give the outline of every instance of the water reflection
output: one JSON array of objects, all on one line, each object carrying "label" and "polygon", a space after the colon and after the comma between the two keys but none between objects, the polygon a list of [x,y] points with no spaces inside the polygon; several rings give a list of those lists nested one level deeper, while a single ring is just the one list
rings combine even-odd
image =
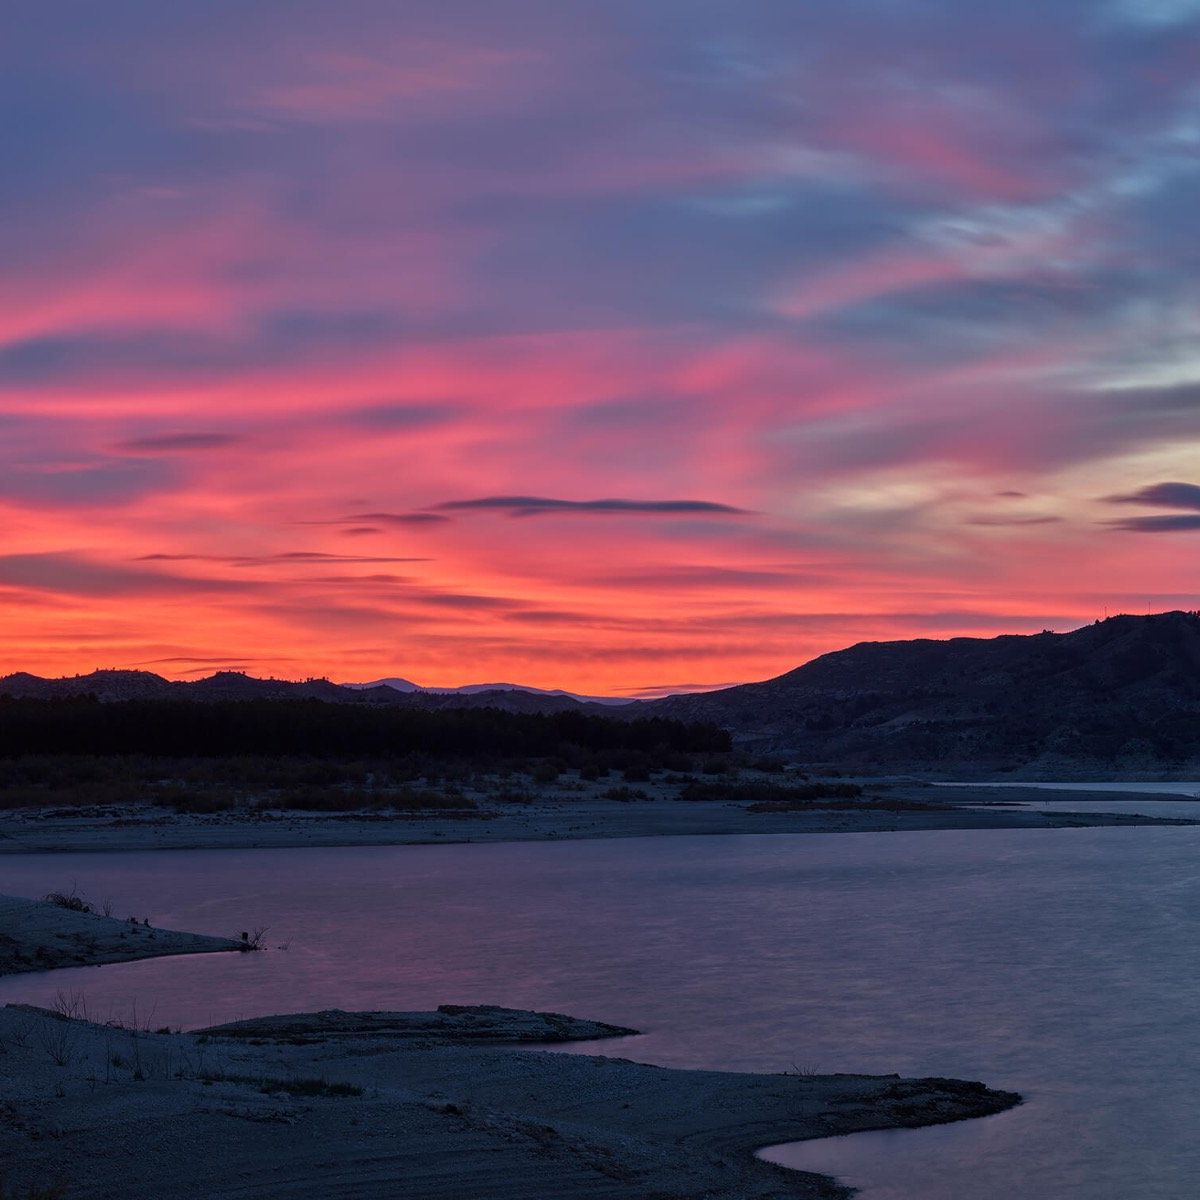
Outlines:
[{"label": "water reflection", "polygon": [[855,1137],[809,1149],[849,1182],[904,1200],[1192,1198],[1200,1168],[1194,1125],[1200,992],[1195,986],[1200,927],[1200,829],[1181,828],[967,831],[907,834],[714,837],[505,845],[29,856],[0,859],[0,890],[32,895],[66,884],[162,924],[221,933],[267,924],[270,950],[263,954],[202,956],[0,980],[0,1000],[48,1001],[59,988],[83,990],[96,1015],[153,1009],[155,1022],[189,1025],[302,1008],[409,1008],[452,1002],[488,1002],[575,1012],[647,1030],[616,1051],[648,1062],[733,1069],[895,1072],[976,1078],[1026,1094],[1027,1104],[1002,1118],[887,1138]]}]

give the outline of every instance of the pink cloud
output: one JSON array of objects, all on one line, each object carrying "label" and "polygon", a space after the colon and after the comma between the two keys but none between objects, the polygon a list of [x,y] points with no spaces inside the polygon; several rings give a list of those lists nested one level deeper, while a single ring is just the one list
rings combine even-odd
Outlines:
[{"label": "pink cloud", "polygon": [[[126,24],[117,12],[26,51],[56,121],[30,130],[31,157],[15,166],[0,278],[0,516],[5,532],[0,587],[2,665],[56,672],[164,658],[163,669],[258,657],[347,678],[396,670],[438,684],[484,675],[597,692],[653,678],[719,682],[767,676],[855,638],[990,632],[1091,617],[1113,578],[1143,578],[1154,594],[1187,595],[1200,583],[1194,562],[1160,538],[1113,534],[1093,497],[1141,490],[1137,455],[1183,453],[1197,438],[1195,395],[1145,390],[1125,399],[1096,385],[1185,358],[1195,280],[1174,260],[1188,209],[1169,188],[1180,113],[1151,99],[1188,81],[1178,44],[1150,63],[1093,65],[1102,50],[1054,18],[1002,13],[907,26],[894,5],[868,30],[831,9],[800,40],[789,16],[736,15],[737,36],[710,12],[536,5],[517,23],[477,5],[478,24],[444,6],[249,6]],[[519,521],[444,504],[496,495],[593,505]],[[1121,112],[1088,107],[1118,77]],[[648,512],[593,504],[608,497],[663,505]],[[986,38],[988,70],[962,76]],[[668,506],[691,498],[748,514]]]}]

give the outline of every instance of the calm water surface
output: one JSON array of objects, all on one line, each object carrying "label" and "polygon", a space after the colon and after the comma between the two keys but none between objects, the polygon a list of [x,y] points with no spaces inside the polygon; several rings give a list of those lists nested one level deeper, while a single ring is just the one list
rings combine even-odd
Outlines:
[{"label": "calm water surface", "polygon": [[1194,1200],[1200,1164],[1200,828],[1165,828],[688,838],[459,846],[0,857],[0,890],[30,895],[76,882],[82,892],[163,924],[223,934],[267,924],[269,953],[172,959],[0,980],[0,1001],[48,1002],[59,989],[83,991],[94,1017],[152,1011],[155,1023],[192,1025],[256,1014],[324,1007],[402,1008],[478,1001],[554,1009],[630,1024],[646,1035],[603,1046],[606,1052],[660,1063],[733,1069],[895,1072],[976,1078],[1024,1093],[1028,1103],[1010,1114],[939,1129],[836,1139],[778,1152],[781,1161],[838,1174],[872,1200],[1129,1200]]},{"label": "calm water surface", "polygon": [[1051,812],[1102,812],[1192,819],[1200,821],[1200,781],[1160,783],[993,783],[942,785],[937,786],[970,786],[989,789],[1032,788],[1064,792],[1113,793],[1107,798],[1092,797],[1064,800],[1008,801],[1003,798],[988,798],[986,802],[989,806],[998,804],[1017,809]]},{"label": "calm water surface", "polygon": [[1167,818],[1200,819],[1200,800],[1158,799],[1115,798],[1110,800],[1055,800],[1014,803],[1008,807],[1019,809],[1059,813],[1066,812],[1080,812],[1089,813],[1102,812],[1153,816]]},{"label": "calm water surface", "polygon": [[1126,794],[1140,794],[1200,798],[1200,781],[1174,781],[1170,782],[1097,782],[1090,783],[1070,782],[994,782],[938,783],[934,786],[955,787],[974,787],[994,789],[1023,789],[1034,788],[1055,791],[1078,792],[1108,792]]}]

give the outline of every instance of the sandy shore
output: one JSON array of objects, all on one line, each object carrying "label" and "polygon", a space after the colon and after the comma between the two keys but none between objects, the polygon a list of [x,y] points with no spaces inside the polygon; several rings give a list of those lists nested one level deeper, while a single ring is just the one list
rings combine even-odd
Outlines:
[{"label": "sandy shore", "polygon": [[[927,809],[890,811],[869,805],[787,812],[751,812],[746,804],[672,799],[651,791],[647,799],[622,802],[591,795],[560,795],[548,790],[528,804],[488,805],[466,816],[441,813],[429,815],[238,811],[199,815],[139,806],[41,811],[13,810],[0,814],[0,853],[378,845],[639,837],[706,834],[866,832],[1171,824],[1195,824],[1187,820],[1103,813],[1048,813],[999,807],[975,808],[998,800],[994,790],[893,783],[881,796],[889,801],[932,806]],[[1047,798],[1044,790],[1014,788],[1003,793],[1004,804]],[[1072,792],[1070,799],[1115,801],[1116,793]]]},{"label": "sandy shore", "polygon": [[0,895],[0,975],[67,967],[123,962],[152,957],[210,952],[235,951],[243,948],[237,940],[154,928],[138,921],[122,920],[87,912],[72,911],[48,901]]},{"label": "sandy shore", "polygon": [[[67,1200],[321,1200],[333,1196],[413,1200],[660,1200],[704,1197],[708,1200],[840,1200],[850,1192],[825,1177],[783,1170],[752,1156],[765,1145],[872,1129],[912,1127],[997,1113],[1019,1102],[1018,1096],[955,1080],[859,1076],[754,1075],[666,1069],[615,1058],[552,1054],[513,1046],[630,1035],[632,1031],[594,1021],[485,1007],[445,1007],[433,1013],[321,1013],[259,1018],[194,1033],[160,1033],[95,1024],[68,998],[58,1013],[14,1005],[0,1010],[0,1163],[15,1164],[5,1185]],[[885,792],[897,804],[758,813],[736,803],[684,802],[659,796],[631,802],[549,795],[468,818],[295,813],[186,815],[148,809],[6,813],[0,823],[0,852],[345,845],[662,836],[680,834],[836,832],[1193,823],[1113,814],[1043,813],[988,806],[978,790],[901,785]],[[234,940],[161,930],[35,901],[0,896],[0,973],[240,948]],[[1013,790],[1004,800],[1044,799],[1044,793]]]},{"label": "sandy shore", "polygon": [[[1017,1096],[954,1080],[858,1076],[755,1075],[666,1069],[618,1059],[478,1046],[470,1029],[437,1028],[431,1014],[386,1014],[377,1029],[362,1029],[364,1013],[280,1018],[250,1038],[207,1033],[161,1034],[96,1025],[37,1009],[11,1006],[0,1010],[0,1161],[14,1165],[9,1183],[16,1188],[62,1184],[64,1200],[248,1200],[320,1200],[333,1196],[425,1200],[638,1200],[703,1196],[712,1200],[845,1197],[849,1193],[824,1177],[783,1170],[755,1159],[751,1151],[767,1144],[869,1129],[916,1126],[996,1113],[1020,1101]],[[595,1037],[595,1023],[485,1008],[481,1011],[492,1041],[523,1040],[533,1028],[557,1025],[559,1036]]]}]

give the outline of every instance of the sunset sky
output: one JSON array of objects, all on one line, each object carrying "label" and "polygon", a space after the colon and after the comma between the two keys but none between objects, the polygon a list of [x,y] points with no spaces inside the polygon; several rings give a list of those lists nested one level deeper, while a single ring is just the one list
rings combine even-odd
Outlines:
[{"label": "sunset sky", "polygon": [[220,668],[353,680],[396,674],[439,686],[498,679],[619,695],[764,678],[854,640],[1066,629],[1111,612],[1198,606],[1200,560],[1200,0],[545,0],[204,0],[7,0],[0,62],[5,127],[0,156],[0,668],[56,675],[133,665],[184,679]]}]

